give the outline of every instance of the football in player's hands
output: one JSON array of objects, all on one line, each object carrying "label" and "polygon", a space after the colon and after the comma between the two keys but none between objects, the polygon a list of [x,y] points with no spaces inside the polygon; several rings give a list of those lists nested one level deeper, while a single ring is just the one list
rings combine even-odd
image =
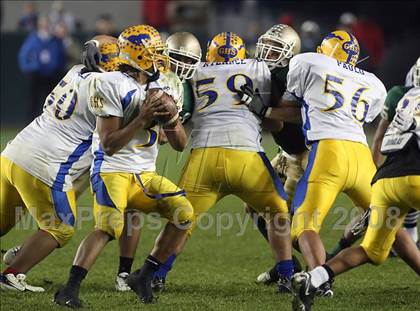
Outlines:
[{"label": "football in player's hands", "polygon": [[146,104],[153,106],[154,112],[154,118],[160,125],[165,126],[169,126],[175,123],[179,116],[178,109],[174,100],[171,96],[160,89],[151,89],[147,92],[146,99]]}]

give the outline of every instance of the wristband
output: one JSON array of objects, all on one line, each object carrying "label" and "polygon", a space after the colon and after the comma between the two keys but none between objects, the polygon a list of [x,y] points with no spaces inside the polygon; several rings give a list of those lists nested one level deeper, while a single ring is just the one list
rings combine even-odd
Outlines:
[{"label": "wristband", "polygon": [[268,107],[264,115],[265,118],[267,118],[271,115],[272,111],[272,107]]},{"label": "wristband", "polygon": [[171,125],[176,122],[179,117],[179,113],[177,112],[171,119],[163,124],[161,125],[164,127]]}]

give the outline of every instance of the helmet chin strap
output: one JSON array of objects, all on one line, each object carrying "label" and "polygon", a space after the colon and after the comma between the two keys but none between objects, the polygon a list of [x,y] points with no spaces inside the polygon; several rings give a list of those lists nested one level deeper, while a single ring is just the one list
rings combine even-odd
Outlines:
[{"label": "helmet chin strap", "polygon": [[153,73],[151,73],[147,71],[144,71],[147,73],[148,77],[147,81],[150,82],[152,82],[158,80],[159,76],[160,76],[160,72],[157,68],[156,64],[154,62],[153,65],[153,71],[154,69]]},{"label": "helmet chin strap", "polygon": [[155,71],[153,74],[149,75],[147,80],[148,82],[152,82],[158,80],[160,76],[160,72],[159,71]]}]

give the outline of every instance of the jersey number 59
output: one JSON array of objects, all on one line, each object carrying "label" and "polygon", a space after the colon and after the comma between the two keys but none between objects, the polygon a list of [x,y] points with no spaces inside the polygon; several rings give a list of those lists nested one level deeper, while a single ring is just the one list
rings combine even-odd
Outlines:
[{"label": "jersey number 59", "polygon": [[[207,101],[205,104],[198,108],[199,112],[215,103],[218,97],[218,92],[214,89],[207,89],[203,90],[202,88],[206,86],[206,85],[210,85],[214,83],[215,78],[205,78],[207,79],[198,80],[196,83],[196,87],[197,97],[200,98],[205,96],[207,97]],[[237,83],[238,78],[242,78],[245,80],[245,84],[252,88],[253,88],[253,83],[252,79],[247,76],[243,74],[235,74],[231,76],[226,80],[226,86],[227,90],[235,94],[240,91],[239,87]],[[240,104],[240,102],[233,104]],[[241,85],[244,83],[240,84]]]}]

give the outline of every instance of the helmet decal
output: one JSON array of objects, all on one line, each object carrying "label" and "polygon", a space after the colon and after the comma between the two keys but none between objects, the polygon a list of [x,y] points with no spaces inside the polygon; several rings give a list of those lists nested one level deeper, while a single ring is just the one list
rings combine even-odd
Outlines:
[{"label": "helmet decal", "polygon": [[149,34],[139,34],[137,35],[132,35],[127,37],[126,40],[127,40],[132,43],[139,45],[139,44],[143,44],[143,40],[150,40],[151,38]]},{"label": "helmet decal", "polygon": [[211,40],[208,46],[207,54],[206,59],[209,62],[226,62],[231,61],[237,59],[246,59],[246,51],[245,46],[242,39],[236,34],[232,32],[225,32],[217,35]]},{"label": "helmet decal", "polygon": [[330,57],[337,59],[339,61],[347,63],[351,65],[355,66],[359,57],[360,49],[359,44],[355,36],[348,32],[343,30],[337,30],[330,33],[326,36],[324,38],[317,50],[318,52]]}]

